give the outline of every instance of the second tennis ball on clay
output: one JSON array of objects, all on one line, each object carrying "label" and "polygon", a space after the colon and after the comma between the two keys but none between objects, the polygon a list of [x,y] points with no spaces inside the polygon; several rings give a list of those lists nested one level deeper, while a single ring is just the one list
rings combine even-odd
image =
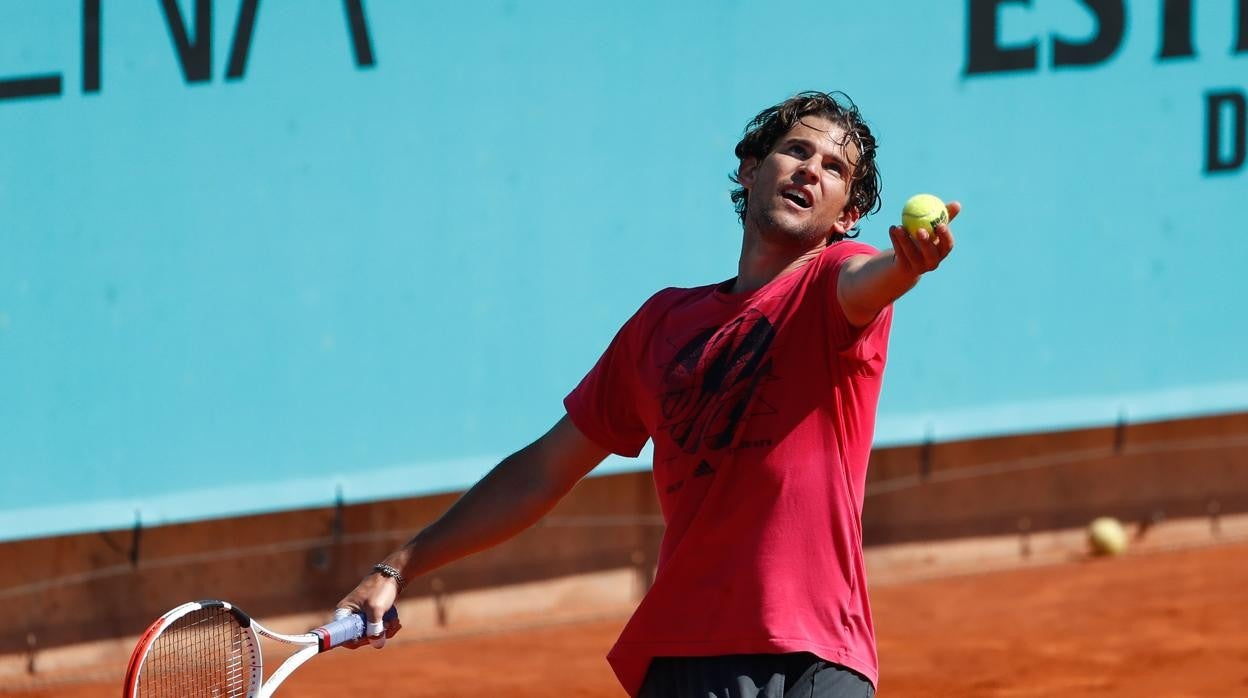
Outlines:
[{"label": "second tennis ball on clay", "polygon": [[902,226],[911,236],[915,236],[920,229],[925,229],[932,233],[936,225],[948,222],[949,218],[948,211],[943,201],[937,197],[929,194],[918,194],[907,200],[902,210]]},{"label": "second tennis ball on clay", "polygon": [[1091,551],[1095,555],[1118,555],[1126,551],[1128,543],[1127,533],[1121,523],[1113,517],[1098,517],[1089,524],[1087,532],[1088,541]]}]

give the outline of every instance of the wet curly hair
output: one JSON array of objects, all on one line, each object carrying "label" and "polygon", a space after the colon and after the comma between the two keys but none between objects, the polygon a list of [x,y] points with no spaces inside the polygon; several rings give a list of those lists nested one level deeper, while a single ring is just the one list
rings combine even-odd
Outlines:
[{"label": "wet curly hair", "polygon": [[[854,102],[844,92],[831,92],[805,91],[762,111],[747,125],[744,135],[734,150],[738,159],[754,158],[760,161],[768,155],[780,139],[804,117],[816,116],[825,118],[844,129],[847,141],[855,143],[859,152],[858,160],[850,163],[853,169],[850,182],[849,203],[864,218],[880,209],[881,179],[876,160],[877,141]],[[730,193],[739,219],[744,223],[747,207],[747,193],[735,172],[730,175],[731,181],[739,186]],[[859,229],[856,225],[850,234],[833,238],[856,237]]]}]

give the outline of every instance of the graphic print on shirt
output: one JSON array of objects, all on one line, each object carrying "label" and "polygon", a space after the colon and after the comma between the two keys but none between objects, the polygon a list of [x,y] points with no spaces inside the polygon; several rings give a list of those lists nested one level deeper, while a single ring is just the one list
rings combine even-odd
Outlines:
[{"label": "graphic print on shirt", "polygon": [[[758,394],[763,383],[774,379],[769,352],[776,334],[774,325],[759,311],[751,308],[722,326],[703,329],[681,344],[663,373],[660,401],[662,421],[658,428],[666,431],[683,453],[690,455],[703,454],[690,476],[703,477],[715,474],[717,454],[733,446],[748,415],[776,412]],[[672,493],[680,488],[681,481],[667,488]]]}]

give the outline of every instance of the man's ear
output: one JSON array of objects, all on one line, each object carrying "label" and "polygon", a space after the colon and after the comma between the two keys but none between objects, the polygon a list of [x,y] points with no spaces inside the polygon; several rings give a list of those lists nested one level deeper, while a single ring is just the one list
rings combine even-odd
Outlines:
[{"label": "man's ear", "polygon": [[857,224],[861,217],[859,211],[851,205],[847,204],[846,205],[834,223],[833,228],[836,233],[840,235],[844,235],[850,231]]},{"label": "man's ear", "polygon": [[737,176],[738,181],[744,188],[748,189],[752,187],[755,175],[759,164],[759,159],[752,157],[742,158],[738,167]]}]

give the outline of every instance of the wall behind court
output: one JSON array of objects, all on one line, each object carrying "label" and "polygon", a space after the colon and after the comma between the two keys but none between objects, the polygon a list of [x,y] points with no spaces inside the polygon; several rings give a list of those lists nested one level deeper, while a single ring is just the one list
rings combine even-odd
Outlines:
[{"label": "wall behind court", "polygon": [[[901,444],[1246,410],[1248,378],[1239,262],[1248,252],[1235,218],[1248,193],[1245,165],[1248,14],[1243,2],[1128,1],[1086,5],[1076,0],[858,3],[639,3],[593,6],[499,0],[460,7],[395,0],[106,2],[0,0],[0,539],[230,515],[457,490],[558,419],[561,402],[634,308],[660,286],[709,284],[734,275],[740,232],[726,194],[740,127],[760,109],[800,89],[843,89],[857,100],[880,137],[885,209],[863,225],[862,239],[879,247],[906,196],[928,190],[966,203],[954,257],[899,305],[877,441]],[[603,472],[639,467],[642,462],[609,461]]]}]

